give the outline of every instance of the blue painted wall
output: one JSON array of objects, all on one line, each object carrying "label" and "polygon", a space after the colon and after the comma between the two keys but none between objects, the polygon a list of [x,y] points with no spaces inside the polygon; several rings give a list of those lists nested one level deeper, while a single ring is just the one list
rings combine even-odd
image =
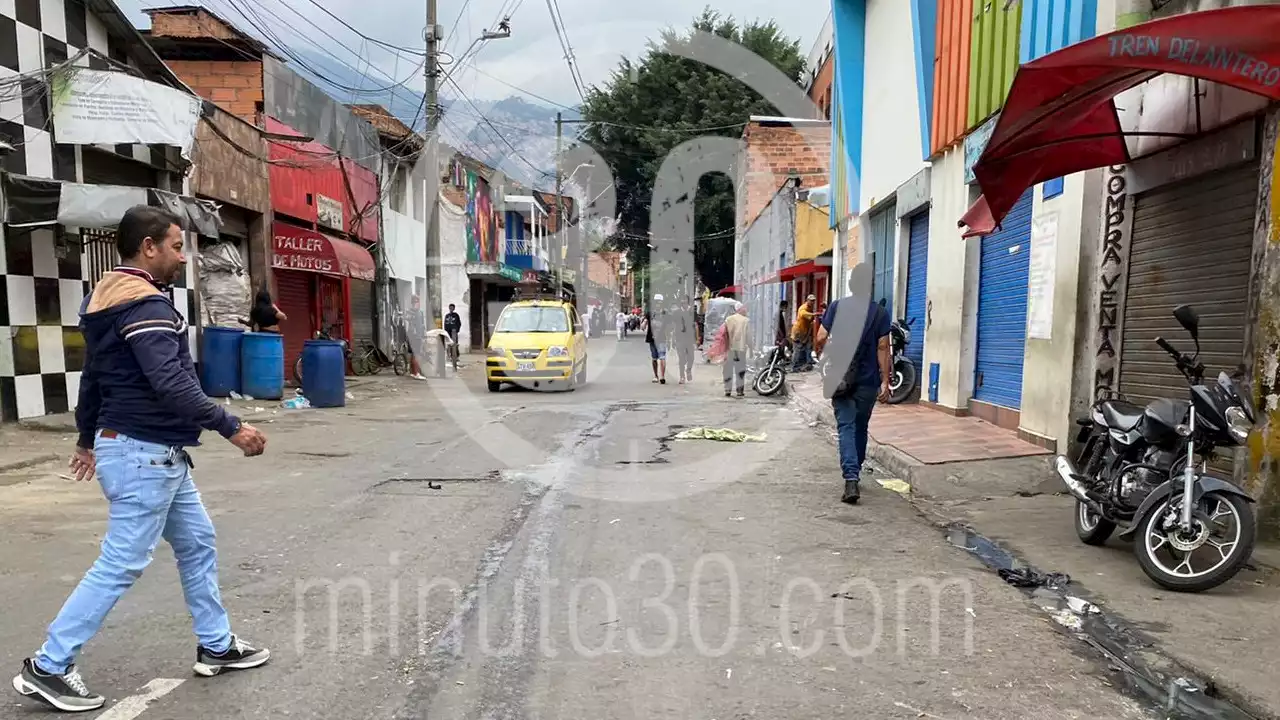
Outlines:
[{"label": "blue painted wall", "polygon": [[833,136],[831,165],[833,178],[832,186],[831,217],[833,227],[849,214],[857,214],[860,195],[860,175],[862,152],[862,123],[864,99],[863,83],[865,59],[866,0],[832,0],[834,34],[833,125],[835,129]]},{"label": "blue painted wall", "polygon": [[936,49],[937,0],[910,0],[911,5],[918,100],[918,109],[920,116],[922,159],[927,160],[931,154],[931,120],[933,116],[935,62]]},{"label": "blue painted wall", "polygon": [[1097,0],[1022,0],[1021,33],[1019,55],[1020,63],[1026,63],[1072,44],[1091,38],[1096,34],[1097,14]]}]

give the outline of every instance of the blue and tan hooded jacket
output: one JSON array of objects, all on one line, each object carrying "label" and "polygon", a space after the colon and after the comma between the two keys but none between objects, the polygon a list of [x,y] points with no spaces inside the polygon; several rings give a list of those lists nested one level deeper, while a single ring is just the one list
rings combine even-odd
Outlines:
[{"label": "blue and tan hooded jacket", "polygon": [[184,447],[198,445],[202,429],[214,430],[227,439],[237,432],[240,421],[206,396],[198,381],[189,347],[187,324],[170,299],[145,272],[126,267],[107,272],[80,306],[81,327],[86,343],[86,359],[81,381],[76,416],[80,447],[92,448],[97,429],[109,429],[145,442]]}]

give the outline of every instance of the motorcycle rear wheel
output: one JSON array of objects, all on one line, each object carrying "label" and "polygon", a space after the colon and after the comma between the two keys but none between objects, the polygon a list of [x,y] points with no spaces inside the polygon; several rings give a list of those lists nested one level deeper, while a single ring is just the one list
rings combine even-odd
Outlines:
[{"label": "motorcycle rear wheel", "polygon": [[1074,524],[1077,535],[1083,543],[1093,546],[1102,546],[1112,534],[1116,528],[1116,524],[1099,516],[1089,509],[1083,502],[1077,501],[1074,517]]},{"label": "motorcycle rear wheel", "polygon": [[[1256,522],[1251,506],[1245,499],[1233,494],[1211,492],[1204,495],[1198,504],[1197,515],[1208,516],[1211,521],[1223,516],[1232,516],[1236,522],[1236,530],[1232,543],[1215,543],[1210,536],[1197,550],[1204,552],[1216,550],[1221,559],[1207,570],[1196,572],[1185,554],[1180,557],[1188,560],[1185,573],[1177,572],[1185,565],[1179,564],[1169,568],[1170,561],[1156,554],[1167,546],[1172,546],[1176,530],[1166,532],[1160,525],[1171,508],[1178,509],[1167,501],[1160,503],[1139,520],[1139,528],[1134,540],[1134,552],[1144,573],[1163,588],[1176,592],[1197,593],[1217,587],[1227,582],[1241,570],[1251,556],[1255,540]],[[1228,545],[1230,549],[1224,556],[1221,548]],[[1204,548],[1205,544],[1213,544],[1212,548]],[[1175,549],[1168,554],[1180,552]]]},{"label": "motorcycle rear wheel", "polygon": [[896,363],[892,369],[892,375],[890,385],[890,396],[888,400],[888,404],[900,404],[909,398],[915,390],[917,382],[917,369],[912,361],[904,357]]},{"label": "motorcycle rear wheel", "polygon": [[753,388],[760,396],[771,396],[780,391],[784,384],[785,379],[785,375],[781,369],[777,367],[766,367],[762,372],[757,375],[753,383]]}]

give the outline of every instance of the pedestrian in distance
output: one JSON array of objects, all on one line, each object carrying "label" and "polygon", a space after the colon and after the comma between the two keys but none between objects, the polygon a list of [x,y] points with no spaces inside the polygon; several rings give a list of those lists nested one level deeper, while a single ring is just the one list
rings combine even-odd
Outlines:
[{"label": "pedestrian in distance", "polygon": [[653,383],[666,384],[667,330],[667,315],[662,294],[655,294],[653,300],[653,306],[650,312],[646,312],[644,316],[644,323],[646,334],[646,340],[650,348],[652,369],[654,377]]},{"label": "pedestrian in distance", "polygon": [[692,382],[692,375],[697,345],[695,317],[692,304],[686,299],[680,304],[672,324],[672,341],[676,350],[679,367],[679,383],[683,385],[687,382]]},{"label": "pedestrian in distance", "polygon": [[810,293],[798,309],[796,319],[791,330],[791,339],[794,349],[792,372],[800,372],[811,370],[813,366],[814,330],[816,303],[816,297]]},{"label": "pedestrian in distance", "polygon": [[251,330],[258,332],[265,332],[280,333],[280,323],[287,320],[287,315],[281,311],[272,299],[269,287],[264,283],[259,290],[250,312],[249,322]]},{"label": "pedestrian in distance", "polygon": [[726,319],[724,325],[727,342],[727,350],[722,368],[725,398],[735,395],[739,398],[744,397],[745,389],[746,359],[749,340],[749,324],[746,305],[738,301],[735,305],[735,312]]},{"label": "pedestrian in distance", "polygon": [[[426,326],[425,316],[419,296],[413,295],[411,299],[411,308],[406,317],[406,343],[409,347],[410,363],[410,377],[416,380],[427,380],[422,372],[419,357],[421,349],[425,349]],[[438,371],[444,372],[441,366]]]},{"label": "pedestrian in distance", "polygon": [[452,359],[455,372],[458,370],[458,366],[460,354],[459,335],[462,324],[460,316],[457,312],[455,304],[450,303],[443,322],[444,329],[452,343]]},{"label": "pedestrian in distance", "polygon": [[187,323],[172,301],[167,287],[185,267],[181,219],[162,209],[139,205],[126,212],[118,225],[116,244],[122,264],[104,275],[81,305],[80,314],[86,354],[76,411],[78,441],[69,466],[76,481],[97,477],[108,504],[109,521],[99,555],[48,628],[46,640],[35,656],[25,660],[12,685],[20,693],[66,712],[92,711],[105,705],[104,697],[89,690],[74,662],[83,645],[96,635],[111,608],[144,572],[161,537],[172,546],[197,641],[195,672],[203,676],[264,665],[270,656],[266,648],[256,648],[234,635],[219,592],[214,529],[193,481],[188,448],[198,445],[202,429],[215,431],[251,457],[263,454],[267,438],[208,398],[199,385],[188,343]]},{"label": "pedestrian in distance", "polygon": [[616,339],[620,341],[626,338],[628,318],[626,314],[619,308],[615,316],[615,325]]},{"label": "pedestrian in distance", "polygon": [[[891,362],[889,337],[891,322],[887,312],[881,304],[856,294],[834,301],[828,306],[820,322],[816,345],[823,354],[828,377],[824,378],[824,392],[831,400],[837,426],[838,447],[844,487],[842,502],[855,505],[860,499],[860,476],[868,445],[869,422],[877,400],[882,402],[888,399]],[[834,338],[842,347],[832,349],[829,357],[826,347],[829,338]],[[850,277],[851,291],[858,276],[866,265],[860,265]]]}]

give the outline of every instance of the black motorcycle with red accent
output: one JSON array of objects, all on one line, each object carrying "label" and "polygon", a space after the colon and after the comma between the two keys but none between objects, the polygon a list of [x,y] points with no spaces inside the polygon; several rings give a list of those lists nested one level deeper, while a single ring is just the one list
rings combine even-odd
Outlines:
[{"label": "black motorcycle with red accent", "polygon": [[1064,455],[1056,459],[1056,470],[1076,500],[1075,527],[1080,540],[1091,545],[1103,545],[1118,527],[1122,538],[1133,538],[1135,555],[1144,572],[1163,588],[1181,592],[1201,592],[1228,582],[1249,561],[1255,542],[1254,498],[1228,480],[1208,474],[1208,464],[1218,450],[1244,446],[1256,421],[1255,408],[1236,385],[1240,378],[1221,373],[1214,382],[1205,383],[1205,367],[1200,361],[1199,318],[1193,307],[1181,305],[1172,314],[1195,341],[1195,354],[1189,357],[1160,336],[1154,342],[1169,354],[1188,384],[1189,400],[1157,399],[1144,407],[1119,399],[1105,399],[1092,406],[1089,417],[1078,419],[1080,451],[1074,463]]}]

